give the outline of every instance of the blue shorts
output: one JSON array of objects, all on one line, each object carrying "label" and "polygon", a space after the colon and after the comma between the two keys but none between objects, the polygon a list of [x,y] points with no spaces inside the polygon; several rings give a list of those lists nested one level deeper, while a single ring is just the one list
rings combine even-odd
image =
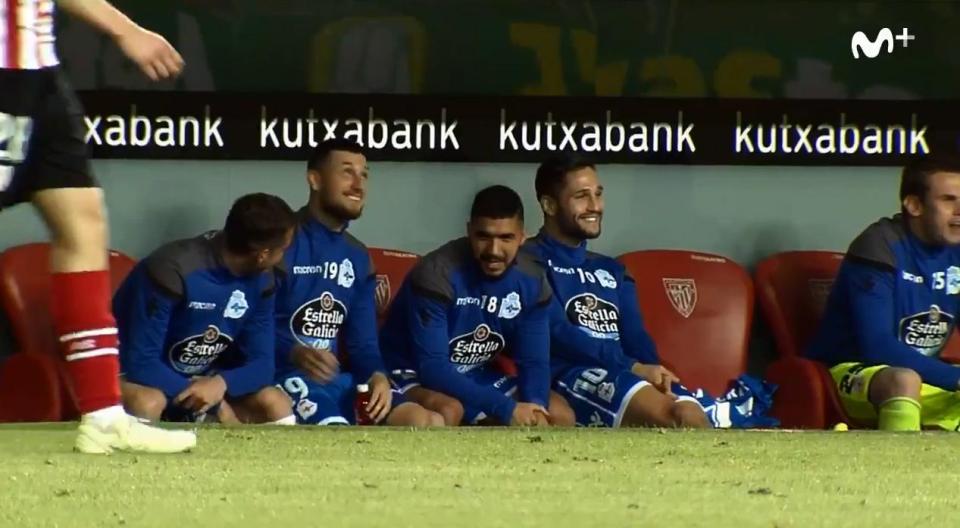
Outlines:
[{"label": "blue shorts", "polygon": [[[352,425],[356,423],[356,418],[354,408],[356,393],[353,377],[350,373],[340,373],[329,383],[322,383],[314,380],[302,372],[294,370],[279,377],[276,386],[285,392],[294,402],[293,410],[298,424],[319,425]],[[392,393],[392,408],[396,408],[407,400],[395,389]]]},{"label": "blue shorts", "polygon": [[[518,381],[516,377],[506,375],[494,368],[477,368],[464,375],[481,385],[494,387],[507,396],[512,396],[517,389]],[[418,374],[415,370],[406,369],[391,370],[390,379],[395,391],[404,394],[410,389],[421,385]],[[473,424],[488,417],[486,413],[479,409],[471,406],[465,402],[461,402],[464,408],[463,423]]]},{"label": "blue shorts", "polygon": [[[611,371],[602,368],[572,367],[563,372],[554,382],[554,387],[568,402],[574,411],[577,425],[582,426],[609,427],[619,427],[628,404],[635,394],[650,383],[629,370]],[[690,391],[678,383],[673,383],[672,390],[679,401],[690,401],[697,402]]]}]

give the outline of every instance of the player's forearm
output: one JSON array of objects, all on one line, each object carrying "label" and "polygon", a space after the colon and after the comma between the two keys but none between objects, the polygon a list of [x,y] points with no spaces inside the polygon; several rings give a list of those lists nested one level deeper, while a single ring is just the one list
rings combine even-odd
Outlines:
[{"label": "player's forearm", "polygon": [[549,401],[549,396],[551,376],[550,367],[550,336],[549,323],[545,310],[536,310],[530,314],[525,322],[526,326],[519,332],[515,354],[519,375],[519,388],[521,401],[540,404],[546,407]]},{"label": "player's forearm", "polygon": [[227,394],[233,397],[237,397],[250,394],[272,383],[274,376],[274,364],[266,355],[255,359],[239,367],[218,373],[225,381],[227,388]]},{"label": "player's forearm", "polygon": [[[174,398],[189,386],[190,380],[186,377],[175,372],[165,364],[159,361],[144,361],[140,360],[129,366],[124,365],[122,369],[126,380],[137,384],[158,389],[169,399]],[[156,354],[160,354],[159,350]]]},{"label": "player's forearm", "polygon": [[96,28],[111,37],[116,38],[125,33],[140,27],[128,17],[105,0],[57,0],[57,4],[64,11]]},{"label": "player's forearm", "polygon": [[348,346],[348,350],[350,361],[351,372],[357,380],[367,380],[376,372],[380,372],[386,374],[386,370],[377,346],[353,349]]},{"label": "player's forearm", "polygon": [[955,391],[960,389],[960,368],[948,364],[936,358],[924,356],[893,338],[868,340],[865,344],[864,360],[872,364],[882,364],[890,366],[910,369],[918,373],[924,383],[935,386],[948,391]]},{"label": "player's forearm", "polygon": [[506,424],[510,423],[515,405],[512,399],[493,388],[480,385],[458,372],[448,364],[443,364],[439,362],[423,362],[420,366],[420,376],[425,388],[440,392],[459,400],[465,407],[479,409]]}]

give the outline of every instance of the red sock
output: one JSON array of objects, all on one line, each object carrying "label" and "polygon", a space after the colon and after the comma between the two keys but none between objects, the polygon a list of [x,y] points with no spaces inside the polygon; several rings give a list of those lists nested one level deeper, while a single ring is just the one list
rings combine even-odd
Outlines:
[{"label": "red sock", "polygon": [[111,288],[109,271],[94,271],[92,272],[54,273],[51,278],[52,303],[51,313],[53,322],[72,380],[80,412],[84,414],[119,404],[120,400],[119,381],[118,340],[116,325],[110,306]]}]

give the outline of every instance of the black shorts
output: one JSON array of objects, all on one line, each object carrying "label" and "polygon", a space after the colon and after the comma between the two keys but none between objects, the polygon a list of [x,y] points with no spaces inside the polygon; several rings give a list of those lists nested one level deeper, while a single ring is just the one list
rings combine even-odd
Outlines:
[{"label": "black shorts", "polygon": [[89,162],[89,151],[85,141],[83,109],[59,67],[37,70],[20,70],[0,69],[0,208],[30,200],[35,192],[46,189],[86,187],[97,187]]}]

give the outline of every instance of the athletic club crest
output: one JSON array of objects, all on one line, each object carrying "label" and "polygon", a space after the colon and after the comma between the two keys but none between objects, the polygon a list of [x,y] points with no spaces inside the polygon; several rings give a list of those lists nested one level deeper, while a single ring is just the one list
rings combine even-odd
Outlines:
[{"label": "athletic club crest", "polygon": [[808,287],[812,304],[818,312],[823,312],[833,284],[833,279],[808,279]]},{"label": "athletic club crest", "polygon": [[377,274],[376,279],[375,296],[376,310],[379,315],[383,315],[386,311],[387,306],[390,300],[391,294],[391,288],[389,278],[387,275],[381,274]]},{"label": "athletic club crest", "polygon": [[667,296],[671,304],[678,313],[685,318],[689,318],[695,308],[698,299],[695,281],[691,279],[664,278],[662,279]]}]

